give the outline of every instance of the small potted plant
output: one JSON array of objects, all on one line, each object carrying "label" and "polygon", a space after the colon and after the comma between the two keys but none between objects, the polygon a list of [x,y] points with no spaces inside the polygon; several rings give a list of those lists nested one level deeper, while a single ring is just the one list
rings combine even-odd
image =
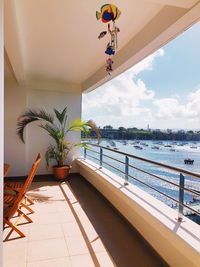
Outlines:
[{"label": "small potted plant", "polygon": [[[71,167],[71,166],[66,164],[66,160],[69,152],[75,147],[82,147],[86,145],[79,143],[73,143],[66,140],[66,136],[68,132],[73,131],[82,131],[87,134],[89,133],[89,129],[92,128],[96,133],[99,139],[99,132],[94,122],[90,120],[86,122],[80,119],[76,119],[69,123],[68,124],[67,107],[66,107],[60,112],[56,109],[53,110],[55,114],[50,114],[43,110],[38,110],[38,111],[30,109],[26,111],[18,118],[17,127],[17,133],[21,140],[25,143],[23,134],[26,126],[31,123],[35,121],[41,122],[38,126],[47,131],[47,133],[54,139],[54,144],[50,144],[46,151],[45,156],[47,167],[49,167],[51,160],[55,160],[57,164],[53,166],[54,174],[56,178],[60,179],[64,179],[68,177]],[[55,116],[57,120],[57,124],[55,121]]]}]

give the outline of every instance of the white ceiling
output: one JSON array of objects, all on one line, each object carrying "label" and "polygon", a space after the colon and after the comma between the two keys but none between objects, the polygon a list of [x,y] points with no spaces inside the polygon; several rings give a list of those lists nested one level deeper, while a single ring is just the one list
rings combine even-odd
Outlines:
[{"label": "white ceiling", "polygon": [[[86,0],[84,1],[76,0],[8,0],[5,3],[5,48],[16,77],[18,81],[26,84],[37,83],[57,83],[65,85],[69,85],[77,90],[86,89],[97,86],[100,82],[109,79],[104,69],[106,57],[104,52],[108,37],[98,40],[98,35],[101,31],[105,30],[107,25],[96,20],[95,13],[101,6],[104,2],[97,0]],[[144,38],[148,38],[156,37],[188,12],[199,1],[195,0],[118,0],[109,2],[118,6],[122,13],[120,18],[115,22],[120,29],[119,38],[119,51],[116,57],[116,71],[113,76],[118,75],[117,68],[119,68],[119,72],[123,71],[127,66],[122,69],[120,67],[139,50],[135,51],[129,46],[134,39],[136,45],[139,38],[138,49],[148,42]],[[140,33],[146,29],[147,34],[140,37]]]}]

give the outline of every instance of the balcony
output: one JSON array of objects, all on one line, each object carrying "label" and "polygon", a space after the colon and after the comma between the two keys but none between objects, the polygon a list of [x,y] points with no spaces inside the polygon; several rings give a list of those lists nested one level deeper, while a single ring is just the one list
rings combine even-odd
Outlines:
[{"label": "balcony", "polygon": [[[117,266],[121,267],[137,266],[168,266],[161,258],[147,243],[142,237],[116,210],[99,192],[80,175],[73,175],[69,181],[61,183],[57,182],[34,182],[28,195],[35,201],[34,207],[35,213],[30,215],[34,223],[24,224],[19,227],[26,234],[26,238],[19,238],[13,232],[4,243],[4,267],[42,266],[93,267],[106,267]],[[4,230],[4,239],[8,235],[9,229]]]},{"label": "balcony", "polygon": [[[94,23],[96,10],[100,7],[98,1],[52,1],[46,5],[46,1],[21,1],[17,5],[15,0],[6,0],[4,8],[4,31],[0,28],[0,37],[5,36],[1,43],[1,59],[0,67],[3,71],[3,51],[5,62],[5,77],[0,79],[1,107],[1,132],[0,136],[1,154],[1,172],[4,160],[11,165],[9,176],[25,176],[35,156],[39,151],[43,156],[50,141],[39,129],[29,128],[26,132],[26,146],[16,137],[16,121],[21,112],[27,108],[42,108],[50,110],[68,105],[70,121],[81,116],[81,101],[82,93],[90,91],[110,80],[137,63],[188,28],[200,18],[200,4],[198,0],[186,1],[172,0],[118,1],[123,15],[120,24],[120,39],[118,51],[114,59],[115,65],[112,77],[105,72],[104,48],[97,38],[102,29],[99,23]],[[124,180],[91,163],[87,160],[75,160],[78,155],[77,151],[69,156],[73,166],[72,172],[81,174],[72,177],[69,182],[59,183],[50,181],[42,182],[34,182],[29,194],[34,200],[35,214],[30,215],[34,223],[20,225],[27,237],[19,239],[13,232],[9,237],[9,229],[5,229],[3,237],[8,239],[4,244],[4,266],[9,267],[60,266],[86,267],[95,266],[118,266],[122,267],[137,266],[167,266],[166,262],[171,266],[198,266],[200,246],[199,227],[185,218],[182,223],[177,221],[177,213],[165,205],[157,201],[132,185],[124,186]],[[40,175],[51,174],[47,170],[43,159],[38,171]],[[80,134],[68,135],[70,142],[80,142]],[[1,223],[4,215],[0,212]],[[0,12],[3,13],[3,8],[0,4]],[[3,129],[5,138],[3,143]]]}]

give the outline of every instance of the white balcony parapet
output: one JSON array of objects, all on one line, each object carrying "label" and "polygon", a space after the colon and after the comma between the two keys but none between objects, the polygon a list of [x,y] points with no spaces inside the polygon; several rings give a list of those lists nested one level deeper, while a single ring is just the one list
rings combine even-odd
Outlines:
[{"label": "white balcony parapet", "polygon": [[183,267],[194,266],[199,266],[200,258],[200,226],[183,216],[182,222],[177,220],[177,211],[170,208],[165,204],[148,194],[139,188],[132,184],[124,185],[124,180],[117,175],[106,169],[86,159],[77,159],[77,163],[79,167],[80,174],[92,184],[97,190],[101,192],[116,209],[130,222],[147,241],[163,258],[170,266],[179,266]]}]

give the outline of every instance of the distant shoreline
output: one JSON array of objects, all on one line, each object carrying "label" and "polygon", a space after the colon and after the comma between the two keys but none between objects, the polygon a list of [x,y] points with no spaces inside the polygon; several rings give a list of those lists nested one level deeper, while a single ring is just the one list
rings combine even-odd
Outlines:
[{"label": "distant shoreline", "polygon": [[[111,128],[107,128],[99,129],[101,136],[101,138],[105,139],[120,140],[139,140],[160,141],[181,141],[185,142],[190,141],[200,141],[200,131],[196,132],[190,131],[182,131],[182,130],[175,132],[166,131],[156,130],[148,130],[133,128],[128,128],[128,129],[121,127],[118,128],[120,129],[115,129]],[[96,133],[92,130],[91,129],[90,134],[89,133],[90,138],[95,138]],[[86,137],[82,132],[82,138]]]}]

